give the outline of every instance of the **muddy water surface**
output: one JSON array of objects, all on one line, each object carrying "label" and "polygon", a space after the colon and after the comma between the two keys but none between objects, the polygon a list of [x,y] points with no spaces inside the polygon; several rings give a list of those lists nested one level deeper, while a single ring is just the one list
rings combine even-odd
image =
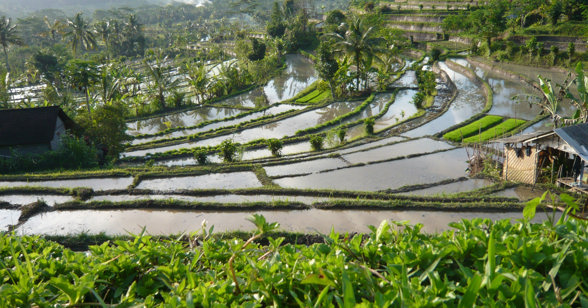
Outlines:
[{"label": "muddy water surface", "polygon": [[382,117],[378,118],[375,122],[374,129],[376,132],[388,127],[398,122],[408,118],[417,112],[417,108],[412,102],[414,95],[418,92],[415,90],[403,90],[398,93],[394,102],[389,108],[387,112]]},{"label": "muddy water surface", "polygon": [[469,180],[452,183],[443,185],[439,185],[424,189],[409,191],[411,192],[401,193],[403,195],[430,196],[435,195],[442,195],[451,194],[470,191],[482,188],[490,185],[494,182],[484,179],[469,179]]},{"label": "muddy water surface", "polygon": [[280,176],[294,174],[314,173],[319,172],[323,170],[334,169],[349,165],[342,160],[337,158],[324,158],[315,160],[281,165],[264,167],[264,168],[269,176]]},{"label": "muddy water surface", "polygon": [[229,189],[246,188],[261,187],[261,184],[253,172],[233,172],[231,173],[218,173],[196,176],[176,177],[170,178],[150,179],[141,181],[136,188],[139,189],[166,190],[195,189]]},{"label": "muddy water surface", "polygon": [[343,159],[348,160],[351,164],[364,163],[389,159],[415,154],[431,152],[444,149],[449,149],[454,147],[446,143],[426,138],[423,138],[391,145],[384,146],[377,148],[345,155],[343,155]]},{"label": "muddy water surface", "polygon": [[527,201],[541,196],[546,191],[539,189],[533,189],[532,187],[522,186],[517,186],[517,187],[506,189],[495,193],[493,196],[508,197],[517,198],[522,201]]},{"label": "muddy water surface", "polygon": [[[139,234],[144,226],[147,233],[154,235],[165,235],[199,231],[204,220],[208,226],[214,225],[215,232],[240,231],[254,231],[254,224],[244,219],[254,213],[262,214],[270,222],[279,222],[281,230],[295,232],[328,234],[332,228],[337,232],[370,232],[368,225],[378,226],[382,220],[408,221],[412,224],[420,223],[424,225],[423,232],[433,233],[451,229],[448,224],[452,222],[480,217],[494,220],[507,219],[522,219],[522,213],[447,212],[417,211],[382,211],[320,210],[312,209],[310,210],[283,211],[217,212],[168,211],[122,210],[97,211],[93,210],[64,212],[51,212],[38,215],[31,218],[16,231],[20,234],[44,234],[59,235],[78,234],[82,232],[93,234],[103,232],[109,235],[131,234]],[[533,222],[539,222],[545,220],[545,214],[539,212]]]},{"label": "muddy water surface", "polygon": [[203,196],[170,195],[114,195],[96,196],[89,201],[102,201],[119,202],[141,200],[177,200],[191,202],[204,202],[227,203],[239,203],[262,202],[287,201],[290,202],[299,202],[310,205],[316,202],[319,202],[331,200],[342,200],[338,199],[325,197],[299,196],[277,195],[240,195],[231,194],[227,195]]},{"label": "muddy water surface", "polygon": [[397,188],[407,185],[434,183],[444,180],[458,178],[465,175],[467,154],[463,148],[413,158],[381,163],[377,163],[359,167],[355,167],[303,176],[282,178],[273,181],[282,187],[305,188],[313,188],[368,191],[374,191]]},{"label": "muddy water surface", "polygon": [[44,187],[63,188],[86,187],[96,190],[123,189],[131,185],[133,181],[133,177],[125,177],[123,178],[98,178],[76,179],[45,181],[31,181],[27,182],[23,181],[0,181],[0,187],[16,187],[23,186]]}]

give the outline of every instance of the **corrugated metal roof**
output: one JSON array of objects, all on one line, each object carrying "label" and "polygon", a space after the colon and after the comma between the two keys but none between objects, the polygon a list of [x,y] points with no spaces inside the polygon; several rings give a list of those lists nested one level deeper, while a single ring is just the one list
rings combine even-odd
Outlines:
[{"label": "corrugated metal roof", "polygon": [[583,160],[588,161],[588,123],[554,129],[555,133],[563,140],[567,143],[581,156]]},{"label": "corrugated metal roof", "polygon": [[536,132],[512,136],[510,137],[502,138],[493,140],[492,142],[497,143],[506,143],[504,144],[513,143],[523,143],[528,142],[553,134],[553,131],[538,131]]}]

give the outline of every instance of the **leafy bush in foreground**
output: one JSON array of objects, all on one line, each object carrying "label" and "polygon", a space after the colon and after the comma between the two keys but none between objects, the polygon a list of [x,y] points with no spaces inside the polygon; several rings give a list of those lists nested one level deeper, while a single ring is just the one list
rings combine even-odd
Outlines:
[{"label": "leafy bush in foreground", "polygon": [[513,224],[507,220],[495,222],[485,219],[466,220],[452,224],[455,230],[433,235],[422,234],[418,226],[383,223],[366,236],[339,236],[336,232],[324,237],[325,243],[308,246],[283,244],[283,238],[269,238],[269,244],[264,246],[254,242],[261,234],[275,229],[276,225],[266,223],[262,216],[252,219],[259,229],[248,241],[210,237],[204,226],[200,239],[192,238],[187,242],[154,239],[149,236],[141,235],[130,241],[119,240],[91,247],[89,252],[73,252],[55,243],[36,237],[0,236],[0,296],[4,305],[11,307],[42,306],[120,305],[126,307],[137,305],[163,305],[172,307],[215,306],[353,306],[361,302],[364,306],[420,307],[427,306],[471,307],[475,305],[500,307],[583,306],[588,304],[586,275],[588,268],[587,222],[564,221],[557,225],[520,223]]}]

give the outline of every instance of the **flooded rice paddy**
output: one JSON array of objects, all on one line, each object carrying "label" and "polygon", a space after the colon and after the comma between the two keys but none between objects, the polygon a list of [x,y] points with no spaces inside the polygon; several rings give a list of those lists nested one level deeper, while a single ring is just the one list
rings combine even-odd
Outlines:
[{"label": "flooded rice paddy", "polygon": [[178,144],[177,145],[127,152],[126,156],[143,156],[149,153],[159,153],[184,148],[208,146],[215,146],[226,140],[232,139],[234,142],[245,143],[262,138],[283,138],[287,136],[293,136],[298,130],[322,124],[351,111],[362,103],[362,101],[356,101],[348,102],[334,102],[325,107],[312,110],[281,120],[256,127],[243,130],[234,134],[221,136],[200,140],[195,142]]},{"label": "flooded rice paddy", "polygon": [[0,195],[0,201],[7,202],[13,205],[18,205],[20,206],[29,204],[38,201],[44,201],[47,205],[52,206],[56,204],[68,202],[74,200],[72,196],[56,195]]},{"label": "flooded rice paddy", "polygon": [[438,185],[428,188],[401,193],[403,195],[428,196],[452,194],[471,191],[489,186],[494,182],[484,179],[468,179],[470,180],[456,182],[442,185]]},{"label": "flooded rice paddy", "polygon": [[287,111],[303,109],[305,107],[285,104],[280,104],[258,112],[255,112],[246,116],[230,120],[216,122],[198,128],[184,129],[175,131],[168,134],[153,137],[134,139],[131,143],[131,145],[136,145],[157,140],[161,140],[174,138],[183,137],[198,133],[214,130],[223,127],[233,126],[260,118],[267,116],[276,115]]},{"label": "flooded rice paddy", "polygon": [[0,232],[3,231],[8,231],[8,226],[11,225],[16,225],[20,216],[21,212],[20,210],[14,210],[0,209]]},{"label": "flooded rice paddy", "polygon": [[483,110],[486,100],[482,89],[466,76],[450,69],[445,63],[440,62],[440,67],[447,73],[458,89],[458,94],[446,112],[439,117],[425,124],[420,127],[402,134],[408,137],[420,137],[437,133],[442,131],[454,125],[464,121]]},{"label": "flooded rice paddy", "polygon": [[467,167],[466,161],[467,157],[465,150],[463,148],[412,158],[343,169],[308,175],[282,178],[273,181],[282,187],[299,188],[310,188],[367,191],[376,191],[388,189],[395,189],[403,186],[438,182],[463,176]]},{"label": "flooded rice paddy", "polygon": [[254,173],[250,172],[233,172],[231,173],[216,173],[197,176],[191,176],[168,178],[150,179],[141,181],[136,188],[139,189],[164,190],[197,189],[228,189],[247,188],[260,187],[262,186]]},{"label": "flooded rice paddy", "polygon": [[0,181],[0,187],[40,187],[63,188],[67,188],[84,187],[91,188],[94,190],[100,190],[123,189],[127,187],[133,183],[133,177],[123,177],[121,178],[98,178],[76,179],[42,181]]},{"label": "flooded rice paddy", "polygon": [[[434,186],[402,193],[407,195],[430,196],[466,192],[493,185],[490,180],[472,179],[439,185],[435,183],[459,179],[466,175],[466,149],[456,148],[444,142],[421,137],[438,133],[479,113],[485,106],[485,95],[481,87],[465,76],[440,63],[457,87],[457,95],[446,112],[436,119],[402,134],[371,142],[354,142],[328,156],[321,152],[312,153],[308,141],[286,144],[281,152],[290,160],[280,165],[271,165],[273,160],[256,160],[276,184],[284,188],[379,191],[421,184]],[[149,233],[166,235],[200,230],[203,221],[215,226],[215,231],[253,230],[253,225],[243,219],[253,213],[261,213],[270,221],[279,222],[285,231],[328,233],[333,228],[339,232],[368,232],[367,225],[377,225],[384,219],[422,223],[426,232],[446,231],[450,222],[479,217],[495,219],[522,219],[522,213],[494,213],[472,212],[327,210],[310,209],[289,211],[229,211],[107,210],[53,211],[34,216],[16,230],[23,234],[55,234],[64,235],[81,232],[114,234],[139,233],[144,225]],[[185,136],[239,124],[265,116],[307,107],[278,103],[291,98],[318,79],[312,63],[301,56],[288,55],[286,60],[287,68],[266,85],[242,94],[220,101],[216,105],[129,123],[129,132],[134,135],[155,133],[171,128],[189,127],[205,121],[218,121],[199,128],[183,129],[161,136],[137,139],[132,144]],[[258,195],[238,195],[192,196],[180,195],[178,190],[197,189],[236,189],[261,187],[262,183],[253,172],[246,171],[142,180],[136,188],[161,191],[154,195],[98,195],[89,200],[118,202],[150,199],[221,203],[275,202],[282,201],[299,202],[310,205],[316,202],[346,199],[262,194]],[[246,129],[231,135],[213,137],[175,145],[125,153],[130,157],[189,147],[218,145],[224,140],[246,143],[261,138],[281,138],[295,135],[297,131],[327,122],[351,111],[363,102],[359,100],[339,102],[263,125]],[[531,120],[538,112],[537,108],[514,103],[512,96],[531,94],[531,90],[496,73],[475,67],[465,60],[456,60],[458,64],[470,67],[483,79],[489,83],[493,91],[494,105],[489,113]],[[399,91],[387,112],[375,120],[375,132],[384,130],[418,112],[411,100],[417,91],[409,88],[417,86],[414,71],[408,71],[394,86],[405,88]],[[53,187],[89,187],[95,190],[124,189],[133,183],[133,177],[38,181],[0,181],[0,187],[34,186]],[[73,200],[71,196],[11,194],[0,196],[0,200],[16,205],[24,205],[41,199],[52,205]],[[379,93],[363,111],[338,124],[346,124],[379,114],[391,98],[392,93]],[[499,191],[492,196],[512,197],[525,201],[542,194],[524,186]],[[0,210],[0,230],[17,223],[20,210]],[[272,157],[268,148],[245,150],[242,159],[247,161]],[[177,166],[196,165],[194,158],[162,160],[157,165]],[[255,112],[239,119],[222,120],[242,113],[242,107],[251,108],[274,104],[265,111]],[[364,123],[348,128],[346,140],[353,140],[365,135]],[[529,127],[527,131],[545,128],[547,120]],[[435,99],[435,107],[441,106],[442,95]],[[537,214],[536,222],[546,219],[544,214]],[[220,159],[212,155],[210,162],[220,163]],[[327,143],[327,148],[340,143]],[[296,162],[297,158],[309,159]]]},{"label": "flooded rice paddy", "polygon": [[[204,221],[209,226],[214,225],[214,232],[243,231],[254,231],[254,225],[245,218],[255,213],[263,215],[268,221],[280,223],[280,229],[284,231],[327,234],[333,229],[337,232],[370,232],[368,225],[378,226],[382,220],[408,221],[412,224],[420,223],[424,225],[423,232],[432,233],[450,230],[448,224],[452,222],[458,222],[463,219],[486,218],[494,220],[509,219],[522,219],[522,212],[498,213],[474,212],[403,211],[368,211],[346,210],[325,210],[311,209],[309,210],[275,211],[214,212],[127,210],[113,210],[99,211],[93,210],[53,212],[44,213],[31,218],[17,229],[17,234],[38,234],[61,235],[78,234],[82,232],[93,234],[104,232],[109,235],[139,234],[145,226],[147,233],[153,235],[163,235],[189,233],[201,230]],[[533,221],[540,222],[546,219],[546,214],[538,213]]]},{"label": "flooded rice paddy", "polygon": [[231,108],[213,107],[200,107],[189,111],[175,113],[164,116],[160,116],[138,121],[127,123],[127,133],[131,135],[150,134],[158,133],[167,129],[181,127],[187,127],[194,126],[202,122],[223,119],[237,115],[243,112],[243,110]]}]

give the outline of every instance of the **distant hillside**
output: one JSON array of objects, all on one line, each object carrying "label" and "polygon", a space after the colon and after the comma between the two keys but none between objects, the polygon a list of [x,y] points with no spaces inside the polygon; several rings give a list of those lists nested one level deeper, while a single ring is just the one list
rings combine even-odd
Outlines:
[{"label": "distant hillside", "polygon": [[[40,10],[51,9],[56,9],[64,11],[66,14],[70,14],[81,11],[86,12],[90,12],[99,9],[107,9],[115,7],[137,7],[155,4],[164,4],[170,2],[169,0],[2,0],[0,3],[0,12],[11,17],[20,17],[25,16]],[[185,0],[184,2],[193,2],[195,1]]]}]

